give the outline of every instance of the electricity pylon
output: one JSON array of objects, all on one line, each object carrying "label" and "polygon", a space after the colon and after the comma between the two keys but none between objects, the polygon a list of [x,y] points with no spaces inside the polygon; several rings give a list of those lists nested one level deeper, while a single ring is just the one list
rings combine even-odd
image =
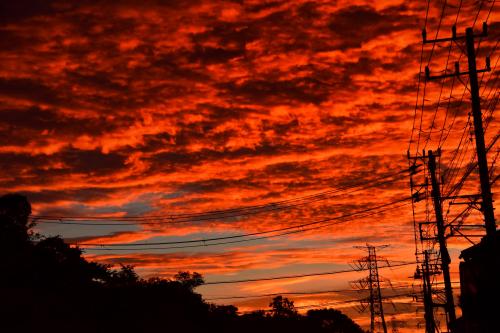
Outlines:
[{"label": "electricity pylon", "polygon": [[[380,324],[383,329],[383,333],[387,333],[387,328],[384,315],[380,285],[381,280],[378,273],[378,261],[376,253],[376,247],[368,244],[364,247],[355,247],[361,249],[362,249],[368,252],[367,256],[355,261],[353,267],[359,271],[364,270],[368,270],[369,274],[367,277],[354,281],[350,284],[361,290],[369,290],[369,298],[361,303],[361,312],[365,310],[369,305],[371,317],[370,333],[374,333],[376,324]],[[378,247],[380,249],[387,247],[387,245],[383,245]]]}]

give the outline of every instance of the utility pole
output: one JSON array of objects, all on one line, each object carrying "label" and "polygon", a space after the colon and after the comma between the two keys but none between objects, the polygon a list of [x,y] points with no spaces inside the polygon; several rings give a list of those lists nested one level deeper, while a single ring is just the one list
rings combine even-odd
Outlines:
[{"label": "utility pole", "polygon": [[455,63],[455,72],[451,74],[447,74],[436,76],[431,76],[429,68],[425,67],[426,80],[438,79],[468,74],[470,87],[472,112],[473,118],[476,147],[481,188],[481,196],[482,198],[481,209],[484,216],[487,238],[493,243],[496,228],[496,224],[494,216],[494,212],[489,175],[482,120],[478,81],[477,74],[491,70],[489,57],[486,57],[486,68],[480,70],[476,69],[475,38],[487,37],[487,24],[483,22],[483,30],[481,34],[475,35],[472,28],[467,28],[464,36],[457,36],[455,25],[452,29],[452,37],[432,40],[427,40],[425,28],[422,34],[424,43],[435,43],[440,42],[465,40],[468,62],[468,72],[460,72],[459,63]]},{"label": "utility pole", "polygon": [[[426,333],[434,333],[439,330],[434,317],[434,309],[438,307],[443,308],[446,314],[446,323],[449,331],[452,323],[456,318],[449,267],[451,261],[446,242],[445,228],[442,207],[442,199],[440,191],[440,186],[436,172],[437,167],[436,158],[441,153],[435,154],[431,149],[427,153],[423,150],[422,155],[408,158],[424,161],[428,171],[423,184],[414,184],[412,179],[410,184],[415,202],[422,200],[420,192],[424,188],[427,194],[427,188],[430,182],[432,190],[425,196],[432,199],[435,212],[435,220],[430,222],[430,216],[427,216],[427,221],[418,223],[419,231],[419,237],[421,242],[432,242],[427,245],[427,249],[423,248],[421,254],[424,257],[421,263],[421,271],[418,267],[414,277],[422,279],[424,310],[424,316],[426,324]],[[445,302],[435,302],[433,296],[435,292],[430,276],[443,274],[444,286]],[[435,254],[432,250],[434,242],[439,244],[439,252]],[[432,270],[430,267],[431,260],[437,262],[432,264]],[[414,193],[415,187],[420,188]],[[437,269],[438,261],[440,269]],[[417,262],[419,260],[417,251]]]},{"label": "utility pole", "polygon": [[450,328],[450,323],[454,322],[456,319],[451,281],[449,267],[451,261],[447,247],[446,242],[444,222],[442,210],[442,205],[440,187],[437,181],[436,172],[436,157],[431,149],[428,153],[428,166],[431,179],[432,190],[431,195],[433,199],[436,220],[437,232],[437,239],[439,244],[441,257],[441,266],[443,274],[446,299],[445,309],[447,314],[447,320],[448,328]]},{"label": "utility pole", "polygon": [[[387,326],[385,321],[380,286],[380,278],[378,272],[378,261],[376,253],[376,247],[368,244],[364,247],[356,247],[368,251],[368,256],[356,261],[354,264],[357,270],[368,270],[369,274],[368,277],[355,281],[354,284],[361,290],[369,289],[369,297],[368,301],[370,309],[371,318],[370,333],[375,333],[375,323],[379,318],[382,326],[383,333],[387,333]],[[381,246],[380,248],[388,247],[386,246]],[[363,307],[364,310],[367,307]]]},{"label": "utility pole", "polygon": [[[487,158],[485,146],[480,102],[478,78],[477,75],[476,60],[473,28],[466,28],[466,47],[467,51],[471,99],[474,127],[478,163],[481,187],[482,201],[482,210],[484,215],[487,235],[490,240],[494,239],[496,228],[490,183]],[[485,24],[484,33],[486,36],[487,29]],[[489,60],[487,66],[489,68]]]},{"label": "utility pole", "polygon": [[431,286],[430,277],[431,273],[429,267],[429,252],[424,250],[424,263],[422,266],[423,294],[424,292],[424,313],[426,325],[426,333],[436,333],[436,326],[434,318],[434,313],[433,306],[434,308],[432,297],[432,290]]},{"label": "utility pole", "polygon": [[423,250],[424,258],[420,268],[418,266],[414,278],[417,279],[421,279],[422,281],[423,301],[424,305],[425,333],[436,333],[437,326],[435,321],[434,314],[434,308],[436,304],[434,304],[432,286],[430,276],[436,274],[435,270],[430,270],[429,262],[430,262],[430,250]]}]

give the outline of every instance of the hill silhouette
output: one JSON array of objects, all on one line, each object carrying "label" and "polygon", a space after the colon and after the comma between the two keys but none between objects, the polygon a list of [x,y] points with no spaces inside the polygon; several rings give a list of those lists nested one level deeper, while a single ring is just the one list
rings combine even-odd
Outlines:
[{"label": "hill silhouette", "polygon": [[86,260],[82,255],[82,250],[68,245],[59,237],[44,237],[31,231],[34,225],[30,222],[31,206],[26,197],[16,194],[8,194],[0,197],[0,291],[2,296],[0,303],[0,332],[72,332],[76,333],[101,332],[236,332],[244,333],[257,332],[305,332],[362,333],[362,329],[349,318],[339,311],[332,309],[311,310],[304,316],[297,312],[292,301],[279,295],[270,302],[270,310],[240,315],[237,308],[231,305],[216,305],[205,302],[194,289],[204,283],[201,274],[181,271],[171,279],[157,278],[144,279],[138,276],[133,267],[122,265],[120,269],[114,269],[110,266]]}]

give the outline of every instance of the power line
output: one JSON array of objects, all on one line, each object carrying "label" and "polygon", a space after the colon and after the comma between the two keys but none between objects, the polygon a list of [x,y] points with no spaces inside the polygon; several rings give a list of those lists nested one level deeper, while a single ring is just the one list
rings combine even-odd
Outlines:
[{"label": "power line", "polygon": [[[418,139],[416,147],[416,153],[418,154],[420,143],[423,122],[423,118],[425,106],[425,99],[427,84],[427,80],[424,80],[424,84],[422,98],[421,112],[420,119],[419,132]],[[445,0],[442,7],[438,25],[436,30],[435,39],[437,39],[442,22],[445,13],[445,9],[447,4],[447,0]],[[432,42],[432,48],[427,61],[427,67],[429,66],[434,53],[436,42]],[[426,147],[431,135],[435,117],[437,112],[437,108],[435,113],[434,118],[431,125],[429,134],[426,140],[425,146]],[[426,13],[426,17],[425,22],[427,22],[429,9],[430,1],[428,1]],[[420,76],[422,72],[422,60],[421,60],[419,76],[419,85],[420,87]],[[426,39],[426,24],[423,30],[423,35]],[[419,87],[417,89],[417,107],[418,103],[418,93]],[[422,45],[422,53],[424,46],[424,42]],[[450,49],[451,51],[451,44]]]},{"label": "power line", "polygon": [[[446,135],[442,141],[442,134],[439,140],[438,146],[440,149],[448,137],[451,130],[455,122],[457,116],[456,112]],[[446,110],[446,113],[442,129],[444,130],[450,106],[455,78],[454,76],[451,87],[450,94]],[[473,25],[474,27],[476,23],[484,3],[484,1],[481,1],[480,7],[475,17]],[[485,22],[488,22],[491,13],[496,0],[494,0],[491,5],[489,10]],[[468,79],[464,85],[464,90],[462,96],[460,100],[459,105],[461,105],[467,89]],[[455,27],[458,21],[458,17],[462,4],[462,0],[461,0],[459,6],[457,16],[455,22]],[[481,43],[481,37],[479,43],[477,47],[477,51],[478,53]],[[460,61],[464,53],[461,53],[459,57],[458,61]],[[483,78],[485,73],[482,74],[481,83]],[[448,64],[448,59],[447,62]]]},{"label": "power line", "polygon": [[[455,82],[455,77],[453,77],[451,85],[450,92],[446,109],[445,117],[443,123],[439,140],[438,147],[441,148],[442,144],[443,135],[445,131],[445,127],[447,120],[453,94],[453,90]],[[454,25],[456,27],[459,17],[462,6],[462,0],[460,0]],[[447,69],[450,56],[450,53],[453,42],[450,41],[450,45],[449,49],[448,56],[446,63],[446,69]],[[456,115],[455,116],[451,125],[448,130],[448,132],[445,138],[445,141],[450,132],[453,126]],[[442,82],[442,88],[444,85],[444,79]],[[440,99],[441,97],[441,92],[440,94]],[[439,99],[438,101],[438,106],[439,104]]]},{"label": "power line", "polygon": [[[450,196],[454,194],[457,195],[459,192],[464,183],[467,178],[477,166],[477,161],[473,158],[463,175],[459,182],[458,182],[449,189],[445,196]],[[500,133],[497,133],[497,134],[489,144],[486,150],[488,153],[491,149],[496,143],[500,137]]]},{"label": "power line", "polygon": [[[252,295],[224,296],[208,296],[208,298],[204,298],[204,300],[209,301],[221,300],[244,299],[249,299],[270,297],[283,295],[300,296],[306,296],[327,294],[348,292],[359,293],[359,290],[352,289],[345,289],[325,290],[315,291],[293,292],[281,292],[271,293]],[[389,291],[402,290],[411,290],[416,287],[410,284],[403,284],[395,286],[388,288],[384,288]],[[460,281],[453,281],[452,284],[460,284]],[[382,296],[383,299],[393,297],[390,295],[388,296]],[[408,293],[408,295],[412,295],[415,293]],[[415,294],[419,294],[419,292]]]},{"label": "power line", "polygon": [[[436,30],[435,39],[437,39],[441,26],[444,16],[446,7],[447,5],[447,0],[445,0],[442,7],[440,17],[438,23],[437,29]],[[427,66],[429,66],[433,55],[436,44],[436,42],[433,42],[432,44],[432,48],[428,59]]]},{"label": "power line", "polygon": [[[337,293],[352,292],[359,293],[359,290],[351,289],[344,289],[328,290],[316,291],[294,292],[280,292],[263,294],[253,295],[226,296],[216,297],[218,296],[209,296],[209,298],[204,299],[208,301],[217,300],[242,299],[262,298],[266,297],[270,297],[282,295],[295,295],[300,296],[319,295],[324,294]],[[389,288],[389,290],[412,289],[413,287],[407,283],[406,285],[402,285]]]},{"label": "power line", "polygon": [[[283,276],[263,278],[234,280],[218,281],[206,282],[201,286],[208,285],[228,284],[241,283],[253,282],[266,281],[277,280],[297,278],[317,276],[333,275],[351,272],[358,272],[360,269],[345,269],[347,270],[342,270],[326,272],[318,273],[303,274]],[[391,265],[380,266],[379,268],[392,268],[404,266],[413,265],[417,262],[403,262],[403,263]]]},{"label": "power line", "polygon": [[[452,170],[451,173],[452,177],[448,180],[448,184],[446,188],[447,197],[448,196],[455,192],[456,188],[462,186],[465,179],[472,171],[468,169],[465,172],[465,178],[463,176],[461,181],[454,185],[451,185],[454,181],[461,167],[470,143],[471,142],[467,141],[465,147],[462,151],[459,156],[460,162],[456,166],[452,166],[454,161],[460,148],[459,148],[469,125],[470,125],[470,115],[468,121],[463,133],[459,144],[452,159],[451,163],[448,168],[448,170]],[[487,110],[490,110],[490,114],[487,118],[485,122],[485,130],[486,130],[493,115],[498,99],[492,99],[488,105]],[[488,152],[496,142],[498,136],[497,134],[488,147],[487,150]],[[470,163],[474,163],[475,158],[476,160],[475,154],[473,154]],[[498,57],[493,70],[497,65],[500,57]],[[490,94],[493,89],[494,85],[488,94],[489,95],[485,98],[488,99]],[[486,84],[491,80],[491,74],[490,77],[487,81]],[[485,91],[484,89],[482,96],[484,95]],[[476,162],[473,166],[477,166]],[[497,42],[495,49],[498,44]],[[449,189],[451,186],[451,190]],[[497,76],[498,79],[498,73]],[[496,78],[495,81],[496,84]]]},{"label": "power line", "polygon": [[[212,243],[205,243],[205,241],[198,241],[204,244],[188,245],[178,246],[158,247],[154,247],[138,248],[134,247],[122,248],[106,248],[105,245],[101,245],[102,247],[85,248],[86,250],[101,251],[129,251],[133,249],[134,251],[157,250],[183,249],[190,248],[208,247],[212,246],[225,245],[239,243],[249,242],[259,240],[276,238],[282,236],[306,232],[323,228],[330,226],[339,224],[352,220],[335,223],[331,223],[314,227],[303,229],[294,230],[274,235],[267,236],[257,237],[246,239],[237,240],[220,242]],[[370,214],[361,217],[364,217],[374,215],[381,212],[376,212],[375,214]],[[401,205],[392,209],[403,207],[405,205]]]},{"label": "power line", "polygon": [[[432,134],[432,130],[434,127],[435,121],[439,110],[441,98],[445,84],[445,80],[443,78],[441,81],[441,87],[438,99],[432,120],[428,135],[425,142],[423,149],[425,150],[431,138]],[[443,17],[444,17],[445,11],[447,4],[446,0],[443,3],[443,5],[439,22],[438,27],[436,31],[435,39],[437,39],[441,25]],[[451,40],[448,49],[448,55],[446,60],[444,73],[446,74],[451,54],[453,43]],[[430,55],[429,60],[427,65],[429,66],[435,48],[436,42],[433,42],[432,49]],[[457,22],[461,7],[460,6],[457,12],[456,20]]]},{"label": "power line", "polygon": [[[343,304],[356,303],[365,300],[362,298],[358,299],[346,300],[339,301],[329,302],[319,304],[315,304],[300,306],[296,306],[293,308],[298,309],[303,309],[316,308],[328,306],[333,305],[339,305]],[[419,294],[421,293],[405,293],[407,294],[402,294],[394,295],[383,297],[383,299],[391,299],[405,297],[411,297]],[[265,309],[267,310],[259,310],[261,311],[268,312],[273,311],[269,309]],[[404,303],[407,304],[412,304],[417,303],[419,302],[415,301],[411,303]],[[248,311],[244,313],[250,313],[254,311],[252,311]]]},{"label": "power line", "polygon": [[58,216],[36,215],[32,216],[35,218],[76,220],[83,219],[112,220],[114,219],[125,220],[130,219],[134,220],[155,219],[170,219],[199,216],[237,212],[244,210],[251,210],[261,208],[265,208],[269,206],[275,206],[297,201],[312,199],[339,192],[361,186],[374,186],[373,182],[376,181],[383,180],[406,172],[409,170],[402,170],[395,173],[389,173],[370,181],[348,185],[340,188],[329,190],[315,194],[296,198],[272,202],[259,205],[253,205],[220,210],[215,210],[202,212],[177,214],[140,216],[126,216],[117,218],[116,216]]},{"label": "power line", "polygon": [[[182,244],[206,242],[211,241],[232,239],[253,236],[291,230],[299,228],[302,228],[327,222],[342,219],[360,214],[372,212],[381,208],[387,207],[411,199],[411,197],[405,197],[405,198],[396,200],[389,203],[384,204],[372,207],[340,216],[320,220],[306,223],[304,223],[293,226],[265,231],[229,236],[209,238],[200,240],[187,240],[181,241],[159,242],[137,243],[116,243],[112,244],[86,243],[75,243],[72,245],[77,245],[85,247],[88,246],[105,246],[109,247],[118,246],[134,247],[137,246]],[[310,228],[308,229],[303,229],[295,230],[295,232],[303,232],[316,229],[314,228]],[[340,221],[336,224],[349,222],[350,220]],[[214,244],[205,244],[208,245],[216,245]],[[398,208],[404,205],[402,205],[397,207]],[[332,223],[327,225],[333,225]],[[255,238],[251,240],[257,240]]]},{"label": "power line", "polygon": [[[229,209],[225,210],[211,211],[189,214],[164,215],[150,216],[130,216],[126,217],[100,216],[51,216],[35,215],[31,217],[38,223],[68,224],[75,225],[112,226],[121,226],[141,224],[142,225],[155,224],[168,224],[194,222],[198,222],[250,215],[273,211],[293,208],[302,206],[310,203],[328,199],[341,195],[352,193],[364,189],[382,185],[394,182],[403,178],[403,174],[409,170],[401,170],[400,172],[387,174],[374,181],[385,180],[378,182],[369,182],[359,183],[327,191],[312,195],[260,205],[242,207]],[[125,221],[128,223],[111,223],[77,222],[83,220],[106,221],[114,221],[116,222]],[[355,189],[350,192],[332,195],[350,189]],[[386,180],[392,177],[397,177],[397,178]],[[64,222],[65,220],[73,222]],[[146,222],[151,220],[155,222]],[[354,188],[361,187],[358,189]]]},{"label": "power line", "polygon": [[[421,48],[420,59],[420,63],[418,77],[417,92],[415,105],[414,110],[414,115],[412,125],[412,129],[411,133],[408,147],[408,151],[410,151],[413,140],[414,130],[415,132],[416,126],[415,128],[416,123],[419,98],[421,81],[421,77],[423,72],[422,70],[424,51],[424,45],[422,42]],[[424,30],[426,29],[430,5],[430,0],[428,0],[426,9],[426,13],[424,23]],[[421,134],[419,130],[417,142],[419,143]],[[425,90],[425,84],[426,84],[424,79],[424,92]],[[418,143],[417,145],[417,153],[418,151]],[[421,131],[421,126],[420,129]]]},{"label": "power line", "polygon": [[[455,151],[450,163],[448,170],[452,170],[452,176],[448,183],[447,189],[453,183],[460,169],[468,149],[470,141],[465,141],[465,147],[461,150],[460,148],[462,144],[463,139],[467,131],[471,124],[469,115],[467,123],[465,127],[461,138],[458,146]],[[487,110],[491,108],[490,117],[485,123],[485,129],[487,128],[492,115],[497,104],[492,102],[491,100],[487,108]],[[489,96],[493,90],[493,88],[496,82],[496,78],[493,84],[493,86],[486,98],[488,101]],[[453,166],[456,156],[460,156],[457,161],[461,161],[455,166]],[[500,57],[498,57],[494,67],[492,68],[493,72],[497,66]],[[491,73],[490,76],[486,82],[485,88],[491,79],[492,75]],[[464,89],[460,103],[461,103],[464,97],[466,89]],[[498,44],[498,40],[491,53],[492,55]],[[481,98],[485,95],[486,88],[482,92]],[[482,81],[485,73],[483,73],[481,79],[481,83]],[[476,159],[473,155],[472,160]],[[498,79],[498,72],[496,77]]]}]

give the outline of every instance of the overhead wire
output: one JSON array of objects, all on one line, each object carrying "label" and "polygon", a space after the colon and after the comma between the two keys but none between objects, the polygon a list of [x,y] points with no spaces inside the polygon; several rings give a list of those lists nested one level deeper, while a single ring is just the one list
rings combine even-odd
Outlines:
[{"label": "overhead wire", "polygon": [[[429,130],[423,149],[425,150],[431,138],[436,118],[439,110],[441,98],[444,89],[445,81],[444,77],[441,80],[441,86],[438,99]],[[438,26],[436,33],[435,39],[437,39],[443,18],[445,14],[445,10],[447,5],[447,1],[445,0],[443,3],[443,5]],[[445,65],[444,74],[447,72],[453,44],[453,41],[450,41],[447,58]],[[429,66],[435,48],[436,42],[434,42],[431,51],[430,57],[427,65]],[[461,5],[457,12],[456,21],[458,20],[459,14],[461,7]]]},{"label": "overhead wire", "polygon": [[[34,215],[32,218],[38,223],[46,223],[61,224],[107,226],[112,225],[159,224],[165,221],[164,224],[187,223],[198,222],[244,216],[293,208],[302,206],[311,203],[336,197],[342,195],[353,193],[365,189],[375,187],[391,183],[403,179],[403,174],[409,170],[402,170],[396,173],[390,173],[368,182],[357,183],[311,195],[259,205],[241,207],[222,210],[218,210],[187,214],[178,214],[147,216],[127,216],[123,217],[109,216],[64,216]],[[94,221],[107,221],[118,222],[122,221],[128,223],[98,223],[86,222],[91,220]],[[389,179],[393,177],[397,178]],[[346,193],[347,190],[351,190]]]},{"label": "overhead wire", "polygon": [[[376,210],[391,206],[408,200],[411,198],[403,198],[391,202],[335,217],[327,218],[311,222],[298,224],[293,226],[258,232],[229,236],[208,238],[196,240],[173,241],[167,242],[128,243],[114,243],[110,244],[96,243],[74,243],[71,245],[77,245],[80,247],[129,247],[144,246],[167,245],[180,244],[203,243],[195,246],[181,247],[172,247],[175,248],[182,248],[208,246],[235,243],[235,241],[231,242],[215,243],[207,243],[211,241],[226,240],[261,235],[285,231],[287,231],[282,234],[244,240],[242,241],[250,241],[274,237],[313,230],[336,224],[345,223],[353,220],[339,221],[335,223],[331,223],[310,228],[305,229],[303,228],[336,220],[344,220],[345,218],[367,213],[372,213],[363,215],[365,217],[382,212]],[[396,209],[405,205],[405,204],[394,207],[390,207],[388,210]],[[160,249],[171,249],[169,248],[157,248]]]},{"label": "overhead wire", "polygon": [[[256,278],[252,279],[228,280],[212,281],[205,282],[202,286],[210,285],[229,284],[241,283],[254,282],[267,281],[287,279],[301,278],[305,277],[322,276],[341,274],[346,273],[353,272],[357,272],[362,271],[359,269],[353,269],[349,269],[333,271],[317,273],[301,274],[291,275],[272,277]],[[399,264],[389,265],[384,265],[378,266],[379,269],[390,268],[394,268],[411,265],[413,265],[417,262],[404,262]],[[361,269],[366,270],[368,269]]]},{"label": "overhead wire", "polygon": [[[471,140],[464,141],[465,147],[461,149],[462,144],[465,136],[471,126],[472,126],[470,113],[469,113],[467,122],[458,145],[454,152],[453,156],[447,170],[451,170],[451,175],[447,175],[445,171],[445,176],[449,176],[449,179],[447,179],[447,188],[453,184],[456,177],[457,176],[470,145]],[[487,128],[488,123],[485,123],[485,128]],[[490,105],[486,108],[489,109]],[[473,159],[475,154],[473,154]],[[481,94],[481,98],[483,97]],[[497,61],[498,64],[498,58]],[[463,100],[463,94],[462,97]]]},{"label": "overhead wire", "polygon": [[[416,128],[416,123],[419,98],[421,81],[423,63],[424,53],[424,43],[422,42],[421,44],[420,61],[418,77],[417,92],[414,110],[414,114],[411,133],[408,147],[408,151],[410,151],[413,140],[413,136]],[[428,0],[427,3],[425,18],[424,23],[424,30],[426,29],[427,25],[429,11],[430,5],[430,0]],[[418,138],[417,142],[420,142],[420,136],[421,126],[418,132]],[[415,152],[418,153],[418,144]],[[425,79],[424,82],[425,85]]]},{"label": "overhead wire", "polygon": [[[440,137],[439,143],[438,147],[439,145],[440,149],[448,137],[451,130],[456,119],[457,113],[455,113],[451,124],[446,135],[442,141]],[[481,1],[480,7],[476,14],[473,24],[473,28],[474,27],[478,19],[481,10],[484,3],[484,1]],[[458,106],[462,105],[463,99],[467,90],[468,78],[464,85],[464,90]],[[496,0],[494,0],[491,5],[487,16],[485,22],[488,22],[490,15]],[[446,121],[449,110],[451,99],[451,90],[450,93],[450,97],[447,108],[446,112],[445,121]],[[481,40],[480,38],[476,52],[479,52],[480,48]],[[458,61],[460,61],[464,53],[461,53],[459,57]],[[461,8],[462,2],[461,0],[458,8]],[[483,72],[481,79],[481,83],[483,78],[484,74]],[[458,20],[458,15],[455,24],[455,26]],[[453,88],[453,82],[452,84],[452,90]],[[454,76],[453,80],[456,78]],[[443,126],[444,129],[444,123]]]},{"label": "overhead wire", "polygon": [[[315,291],[293,292],[281,292],[251,295],[224,296],[207,296],[209,297],[204,299],[208,301],[218,300],[241,299],[245,299],[260,298],[277,296],[282,295],[290,295],[303,296],[316,295],[336,293],[353,292],[358,293],[363,290],[354,289],[350,288],[351,289],[343,289],[325,290]],[[407,289],[411,289],[414,287],[410,284],[405,284],[383,288],[389,291],[394,290]]]},{"label": "overhead wire", "polygon": [[[309,309],[325,307],[333,305],[339,305],[353,303],[357,303],[361,302],[366,301],[366,298],[358,298],[360,299],[345,300],[329,302],[318,304],[314,304],[299,306],[295,306],[294,308],[298,310],[305,309]],[[422,294],[421,292],[417,293],[412,293],[397,295],[386,296],[382,297],[382,300],[398,298],[405,297],[409,297]],[[415,300],[411,303],[396,303],[399,304],[411,304],[420,303],[416,300]],[[258,311],[269,312],[273,311],[274,310],[267,309],[265,310],[260,310]],[[255,311],[253,311],[247,311],[243,313],[251,313]]]},{"label": "overhead wire", "polygon": [[[464,159],[470,143],[470,139],[466,143],[465,147],[460,154],[461,158],[459,157],[460,162],[455,165],[453,163],[457,154],[454,154],[453,158],[448,170],[452,170],[452,176],[447,181],[448,184],[447,189],[447,195],[451,195],[453,192],[448,190],[454,183],[455,178],[458,174]],[[493,113],[495,109],[498,98],[489,101],[486,109],[489,115],[486,115],[485,124],[484,128],[487,129]],[[492,69],[494,71],[498,63],[499,57],[497,57],[497,61]],[[459,146],[455,152],[457,152],[460,148],[463,137],[462,137],[459,143]],[[475,153],[473,153],[471,159],[471,163],[475,160]],[[483,98],[485,92],[485,88],[481,94],[481,98]],[[490,77],[485,84],[486,86],[491,79],[491,74]],[[468,124],[470,124],[470,113],[468,119]],[[464,131],[463,135],[465,134],[468,128],[466,127]],[[484,72],[480,80],[482,81],[484,77]],[[489,93],[488,95],[485,100],[489,100]],[[491,87],[490,94],[492,90],[493,90],[494,86]],[[498,41],[494,49],[495,51]],[[470,170],[468,173],[470,174]]]},{"label": "overhead wire", "polygon": [[[442,146],[443,135],[445,131],[445,128],[447,120],[453,95],[453,91],[455,82],[455,77],[453,77],[452,80],[449,97],[448,98],[448,103],[447,103],[445,116],[438,144],[438,148],[441,148]],[[454,26],[456,26],[460,15],[463,0],[460,0],[459,6],[458,7],[456,16]],[[457,117],[454,117],[453,121],[448,131],[447,137],[453,126],[455,118]],[[446,68],[448,67],[448,63],[450,55],[448,52],[448,56],[446,64]],[[450,51],[453,44],[453,41],[450,41]],[[439,99],[438,101],[438,106],[439,104]]]}]

